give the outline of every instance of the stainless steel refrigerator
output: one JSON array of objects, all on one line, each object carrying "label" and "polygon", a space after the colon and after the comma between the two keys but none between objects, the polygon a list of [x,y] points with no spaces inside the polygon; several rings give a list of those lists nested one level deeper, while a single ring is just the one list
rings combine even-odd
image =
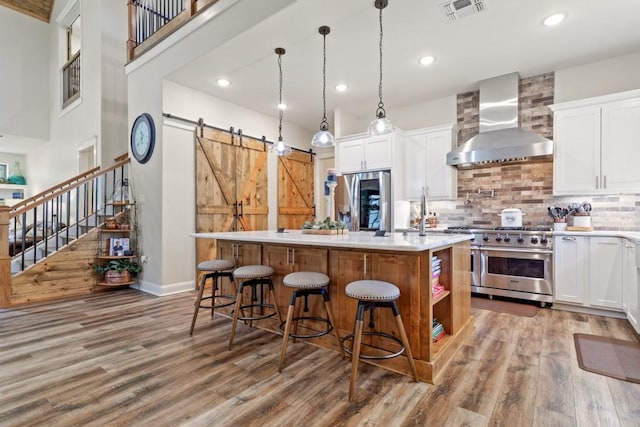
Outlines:
[{"label": "stainless steel refrigerator", "polygon": [[391,175],[389,171],[375,171],[341,175],[339,182],[339,189],[336,193],[336,203],[339,219],[345,222],[349,231],[370,230],[380,230],[391,231],[392,218],[391,187]]}]

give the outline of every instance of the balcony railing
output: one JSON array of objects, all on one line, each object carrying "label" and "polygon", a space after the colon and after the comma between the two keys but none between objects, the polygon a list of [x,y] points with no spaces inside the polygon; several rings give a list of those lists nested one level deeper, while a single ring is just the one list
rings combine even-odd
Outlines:
[{"label": "balcony railing", "polygon": [[81,70],[80,55],[80,50],[62,67],[63,75],[63,108],[65,107],[77,99],[80,95]]},{"label": "balcony railing", "polygon": [[193,16],[219,0],[129,0],[129,33],[128,48],[129,60],[133,59],[151,47],[185,23]]}]

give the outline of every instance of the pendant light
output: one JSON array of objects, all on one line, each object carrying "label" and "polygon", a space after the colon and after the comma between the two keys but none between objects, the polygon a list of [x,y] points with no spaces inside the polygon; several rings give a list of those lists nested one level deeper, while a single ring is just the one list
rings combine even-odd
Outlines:
[{"label": "pendant light", "polygon": [[377,136],[387,134],[394,130],[393,124],[386,117],[386,112],[384,108],[384,104],[382,98],[383,79],[382,70],[383,36],[383,31],[382,16],[383,10],[388,4],[388,0],[375,0],[374,5],[379,11],[379,21],[380,31],[379,52],[380,56],[379,69],[379,100],[376,112],[376,118],[369,124],[368,131],[369,136]]},{"label": "pendant light", "polygon": [[289,154],[292,152],[292,148],[283,141],[282,132],[282,126],[284,110],[283,106],[282,95],[283,78],[282,65],[282,57],[286,52],[284,48],[279,47],[275,49],[275,52],[278,56],[279,78],[279,101],[278,105],[279,115],[279,132],[278,141],[273,145],[272,150],[276,155],[280,156],[284,156]]},{"label": "pendant light", "polygon": [[326,26],[321,26],[318,31],[323,37],[323,89],[322,93],[323,103],[323,115],[320,127],[320,131],[315,134],[312,139],[311,145],[317,147],[329,147],[335,145],[335,138],[329,130],[326,114],[326,37],[330,32],[330,27]]}]

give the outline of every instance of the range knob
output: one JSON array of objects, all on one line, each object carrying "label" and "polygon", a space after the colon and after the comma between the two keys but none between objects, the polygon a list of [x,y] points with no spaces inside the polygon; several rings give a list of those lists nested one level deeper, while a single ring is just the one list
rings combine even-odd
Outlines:
[{"label": "range knob", "polygon": [[497,242],[501,242],[502,241],[502,237],[499,233],[495,238],[496,243]]},{"label": "range knob", "polygon": [[540,239],[540,243],[544,245],[546,245],[548,243],[548,239],[547,235],[542,235],[542,237]]},{"label": "range knob", "polygon": [[483,241],[487,242],[488,240],[489,242],[489,237],[487,233],[484,233],[483,237]]},{"label": "range knob", "polygon": [[531,241],[532,244],[537,244],[539,240],[537,236],[532,236],[530,241]]},{"label": "range knob", "polygon": [[510,234],[506,234],[504,238],[504,241],[508,243],[509,241],[510,243],[511,239],[509,235]]},{"label": "range knob", "polygon": [[523,243],[525,239],[524,238],[522,235],[519,235],[518,239],[517,237],[517,242],[519,243]]}]

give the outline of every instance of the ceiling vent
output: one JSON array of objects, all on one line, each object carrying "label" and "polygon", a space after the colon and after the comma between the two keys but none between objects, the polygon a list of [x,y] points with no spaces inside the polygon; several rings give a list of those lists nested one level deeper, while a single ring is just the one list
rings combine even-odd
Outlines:
[{"label": "ceiling vent", "polygon": [[460,19],[476,13],[482,12],[486,10],[486,0],[452,0],[440,5],[448,21],[454,22]]}]

